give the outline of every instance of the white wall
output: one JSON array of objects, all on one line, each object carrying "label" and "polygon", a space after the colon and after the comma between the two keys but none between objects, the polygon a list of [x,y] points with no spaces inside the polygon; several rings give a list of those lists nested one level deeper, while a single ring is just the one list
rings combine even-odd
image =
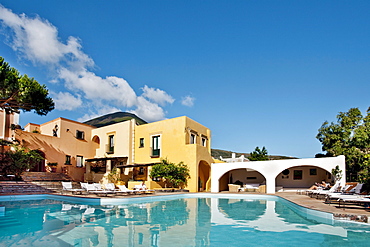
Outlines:
[{"label": "white wall", "polygon": [[342,171],[343,175],[341,180],[341,184],[345,184],[345,156],[342,155],[337,157],[320,158],[300,159],[279,160],[265,161],[253,161],[249,162],[227,163],[213,163],[211,166],[211,192],[219,192],[219,180],[225,173],[235,169],[245,169],[249,168],[255,170],[260,173],[265,177],[266,181],[266,192],[274,194],[275,190],[276,177],[284,170],[289,168],[305,166],[315,166],[329,172],[337,166],[337,164]]}]

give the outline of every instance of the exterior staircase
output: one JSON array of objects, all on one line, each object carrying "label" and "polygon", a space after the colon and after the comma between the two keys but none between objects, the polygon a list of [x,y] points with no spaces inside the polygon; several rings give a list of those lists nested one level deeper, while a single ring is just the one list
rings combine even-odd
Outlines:
[{"label": "exterior staircase", "polygon": [[40,194],[51,193],[54,192],[50,190],[41,186],[31,183],[33,182],[17,181],[0,181],[0,195],[3,194]]},{"label": "exterior staircase", "polygon": [[37,181],[45,181],[43,182],[50,181],[71,181],[71,178],[67,175],[63,173],[59,173],[41,172],[24,172],[22,175],[23,182],[24,181],[32,182]]},{"label": "exterior staircase", "polygon": [[11,194],[38,194],[53,193],[57,193],[62,191],[62,187],[61,182],[64,181],[72,181],[68,175],[61,173],[37,172],[24,172],[22,176],[23,181],[0,181],[0,195]]}]

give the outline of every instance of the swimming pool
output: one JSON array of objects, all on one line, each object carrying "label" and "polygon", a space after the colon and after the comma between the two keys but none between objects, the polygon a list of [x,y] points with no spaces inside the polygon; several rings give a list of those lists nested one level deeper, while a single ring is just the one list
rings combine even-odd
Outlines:
[{"label": "swimming pool", "polygon": [[26,196],[0,196],[0,204],[5,208],[5,212],[0,214],[0,246],[152,246],[368,246],[370,235],[370,226],[366,224],[360,224],[334,220],[331,214],[316,211],[300,207],[279,197],[260,195],[230,195],[198,193],[177,195],[114,199],[84,199],[52,195]]}]

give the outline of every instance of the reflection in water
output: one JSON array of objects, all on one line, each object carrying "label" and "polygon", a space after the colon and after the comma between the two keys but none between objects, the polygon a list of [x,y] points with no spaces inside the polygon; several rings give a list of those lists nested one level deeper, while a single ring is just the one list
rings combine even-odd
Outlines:
[{"label": "reflection in water", "polygon": [[2,203],[6,209],[5,215],[0,217],[0,245],[9,246],[125,246],[223,246],[227,245],[252,246],[266,246],[291,245],[310,246],[351,244],[356,245],[367,243],[369,235],[369,227],[364,225],[360,228],[338,223],[332,224],[323,224],[318,220],[308,219],[290,209],[288,205],[279,201],[206,198],[189,198],[183,199],[151,202],[146,203],[103,206],[99,205],[82,205],[50,200],[24,201]]}]

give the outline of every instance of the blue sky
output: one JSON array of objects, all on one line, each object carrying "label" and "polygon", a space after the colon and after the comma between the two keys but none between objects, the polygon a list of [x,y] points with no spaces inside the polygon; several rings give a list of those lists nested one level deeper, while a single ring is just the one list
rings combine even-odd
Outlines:
[{"label": "blue sky", "polygon": [[31,122],[42,123],[60,117],[81,121],[118,110],[133,112],[150,122],[185,115],[206,126],[212,130],[212,147],[239,152],[251,152],[257,147],[265,146],[269,154],[293,156],[303,158],[312,157],[321,151],[321,146],[315,137],[319,128],[324,121],[336,121],[336,114],[358,106],[364,115],[369,106],[370,50],[370,1],[362,1],[184,1],[109,1],[85,0],[43,1],[0,0],[0,55],[13,67],[46,85],[56,103],[56,110],[43,117],[31,113],[21,114],[21,125]]}]

